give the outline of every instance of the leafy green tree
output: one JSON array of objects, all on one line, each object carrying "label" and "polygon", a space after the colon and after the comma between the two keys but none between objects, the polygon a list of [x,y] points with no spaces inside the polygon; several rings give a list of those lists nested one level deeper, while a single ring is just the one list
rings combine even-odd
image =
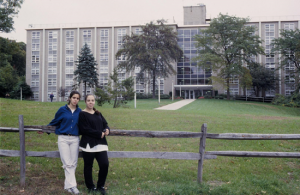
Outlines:
[{"label": "leafy green tree", "polygon": [[20,80],[14,88],[13,91],[10,96],[12,97],[10,98],[19,99],[20,97],[21,89],[22,87],[22,98],[25,98],[26,99],[34,95],[33,94],[33,93],[30,86],[26,83],[25,78],[25,76],[22,76]]},{"label": "leafy green tree", "polygon": [[280,62],[282,68],[288,64],[290,64],[294,65],[295,69],[294,71],[290,71],[290,75],[295,79],[295,86],[296,84],[295,91],[297,93],[299,93],[300,87],[299,77],[300,69],[300,29],[295,29],[297,30],[281,30],[280,35],[280,37],[273,40],[272,45],[273,46],[272,51],[276,54],[281,54],[281,57]]},{"label": "leafy green tree", "polygon": [[126,70],[127,72],[132,71],[137,67],[141,68],[140,69],[140,75],[146,73],[151,76],[152,80],[153,98],[155,98],[155,81],[158,76],[166,78],[168,76],[176,73],[172,64],[174,62],[181,58],[183,53],[181,49],[177,43],[177,33],[171,28],[165,25],[166,21],[162,20],[157,20],[156,23],[151,22],[142,27],[142,31],[141,34],[136,34],[126,35],[123,40],[124,43],[122,48],[116,53],[116,59],[126,56],[126,61],[121,61],[118,66],[118,67]]},{"label": "leafy green tree", "polygon": [[106,103],[111,104],[111,98],[109,94],[107,92],[106,87],[104,87],[100,86],[102,87],[97,87],[95,92],[97,104],[99,106],[101,106]]},{"label": "leafy green tree", "polygon": [[75,79],[78,83],[78,85],[82,82],[84,85],[84,93],[86,96],[86,86],[91,87],[97,86],[98,82],[98,78],[99,74],[97,72],[97,67],[96,69],[97,64],[93,55],[88,45],[86,43],[81,50],[76,62],[77,68],[74,72],[75,78]]},{"label": "leafy green tree", "polygon": [[246,90],[252,88],[252,86],[253,86],[251,73],[249,69],[245,67],[243,67],[243,74],[241,76],[240,80],[240,84],[244,91],[244,94],[246,94]]},{"label": "leafy green tree", "polygon": [[10,93],[16,85],[17,84],[19,80],[16,72],[10,64],[9,63],[5,66],[0,68],[0,96],[4,98],[6,93]]},{"label": "leafy green tree", "polygon": [[21,8],[21,4],[23,3],[23,0],[0,0],[0,30],[1,34],[3,32],[8,33],[15,29],[14,28],[13,26],[14,24],[13,17],[17,15],[19,11],[19,8]]},{"label": "leafy green tree", "polygon": [[247,18],[242,18],[220,14],[217,18],[212,19],[209,27],[201,31],[201,34],[195,36],[196,42],[197,40],[196,46],[199,52],[198,56],[193,60],[197,61],[199,66],[204,68],[204,69],[213,71],[216,75],[212,82],[222,82],[227,90],[227,99],[230,99],[230,92],[229,88],[230,78],[239,77],[244,74],[243,62],[250,62],[251,56],[255,56],[259,54],[264,54],[264,49],[260,46],[261,42],[260,37],[254,34],[255,28],[245,24],[250,20]]},{"label": "leafy green tree", "polygon": [[276,84],[279,80],[279,78],[275,71],[264,67],[258,64],[252,64],[254,65],[250,66],[250,73],[252,77],[253,88],[258,98],[260,90],[262,92],[262,96],[265,97],[265,91],[268,90],[274,89],[276,88]]},{"label": "leafy green tree", "polygon": [[112,100],[114,103],[113,108],[117,108],[123,104],[127,104],[127,102],[133,99],[134,95],[133,84],[134,86],[134,81],[132,77],[130,77],[120,82],[118,78],[118,74],[117,69],[116,67],[113,72],[114,73],[110,75],[110,79],[107,86],[102,89],[101,88],[97,88],[95,94],[97,96],[97,100],[96,100],[98,105],[101,106],[106,102],[110,104]]},{"label": "leafy green tree", "polygon": [[[15,51],[12,55],[12,59],[11,64],[16,71],[19,76],[25,76],[26,70],[26,44],[22,42],[17,42],[17,47]],[[24,50],[24,46],[25,44],[25,48]]]},{"label": "leafy green tree", "polygon": [[13,40],[8,40],[10,39],[0,37],[0,67],[2,67],[6,65],[8,63],[16,70],[19,76],[23,76],[25,75],[26,65],[26,44],[22,42],[17,42]]}]

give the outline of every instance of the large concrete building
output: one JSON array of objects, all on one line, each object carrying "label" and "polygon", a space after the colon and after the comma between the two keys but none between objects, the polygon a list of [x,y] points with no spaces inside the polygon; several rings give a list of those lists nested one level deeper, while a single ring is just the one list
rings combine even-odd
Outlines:
[{"label": "large concrete building", "polygon": [[[43,27],[30,24],[27,33],[26,81],[30,85],[34,94],[33,99],[37,101],[50,101],[49,95],[53,92],[55,101],[65,101],[58,97],[57,90],[63,86],[69,93],[72,89],[74,75],[73,73],[76,67],[75,62],[82,46],[86,43],[90,46],[98,65],[99,81],[100,85],[107,85],[109,76],[117,65],[119,61],[126,60],[123,58],[115,59],[115,54],[122,45],[122,39],[124,35],[134,33],[140,33],[141,29],[141,25],[106,25],[84,26],[74,26]],[[184,58],[176,63],[174,61],[174,69],[177,70],[177,74],[169,77],[160,79],[160,94],[168,94],[173,90],[176,96],[180,95],[188,99],[192,99],[204,95],[207,91],[216,90],[221,94],[227,92],[221,88],[216,89],[212,86],[208,84],[208,79],[212,73],[203,69],[198,67],[191,59],[197,56],[197,50],[194,45],[195,41],[193,36],[199,33],[201,29],[209,27],[209,21],[206,17],[206,8],[204,4],[198,6],[189,6],[183,7],[184,13],[184,21],[182,25],[175,22],[166,24],[178,32],[178,43],[184,52]],[[275,21],[271,20],[261,21],[251,21],[247,25],[255,26],[257,30],[256,33],[264,40],[263,45],[267,55],[263,56],[257,56],[253,59],[263,64],[267,68],[275,69],[278,63],[278,56],[270,55],[270,44],[272,39],[280,37],[279,33],[281,29],[293,29],[300,28],[300,19],[296,20],[289,20]],[[275,90],[265,92],[267,96],[273,96],[277,93],[288,95],[294,91],[293,84],[294,80],[289,77],[289,71],[295,68],[293,65],[287,65],[286,68],[279,71],[281,82],[278,88]],[[152,93],[151,83],[145,81],[141,81],[136,84],[136,93]],[[230,94],[241,95],[245,95],[239,84],[239,80],[232,79],[230,89]],[[119,79],[121,80],[133,76],[134,72],[127,73],[123,71],[119,71]],[[248,89],[247,94],[249,95],[254,92]],[[78,89],[82,94],[83,88],[82,86]],[[88,89],[88,93],[93,93],[93,89]],[[137,68],[135,72],[140,72]]]}]

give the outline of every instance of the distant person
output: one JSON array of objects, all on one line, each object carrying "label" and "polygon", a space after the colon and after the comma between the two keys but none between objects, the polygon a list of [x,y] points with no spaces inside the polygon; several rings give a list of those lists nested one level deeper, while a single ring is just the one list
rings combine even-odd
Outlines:
[{"label": "distant person", "polygon": [[[99,111],[94,108],[95,102],[95,97],[92,95],[87,95],[85,98],[86,108],[80,112],[79,117],[79,134],[82,135],[79,147],[82,151],[82,155],[84,162],[84,175],[85,183],[89,193],[92,192],[99,192],[103,195],[106,194],[104,186],[107,177],[109,164],[107,152],[108,148],[106,137],[110,132],[110,129],[107,122],[103,116]],[[93,182],[92,171],[94,159],[98,162],[99,169],[98,176],[97,189]]]},{"label": "distant person", "polygon": [[50,97],[51,102],[52,102],[54,97],[53,92],[52,94],[51,92]]},{"label": "distant person", "polygon": [[55,115],[54,119],[47,125],[52,126],[56,126],[55,134],[59,135],[58,136],[58,146],[61,160],[63,164],[63,168],[65,173],[64,189],[73,194],[80,194],[79,190],[77,189],[77,185],[75,176],[75,172],[77,165],[79,149],[79,137],[78,122],[79,114],[82,110],[78,107],[78,103],[80,99],[80,93],[76,91],[71,91],[68,104],[59,108]]}]

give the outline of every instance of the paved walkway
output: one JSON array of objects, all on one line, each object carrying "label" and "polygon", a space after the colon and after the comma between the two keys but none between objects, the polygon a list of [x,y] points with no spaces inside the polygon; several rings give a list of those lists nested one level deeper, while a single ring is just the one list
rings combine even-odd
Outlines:
[{"label": "paved walkway", "polygon": [[176,110],[196,100],[194,99],[185,99],[187,100],[182,100],[168,105],[157,108],[154,109],[158,110]]}]

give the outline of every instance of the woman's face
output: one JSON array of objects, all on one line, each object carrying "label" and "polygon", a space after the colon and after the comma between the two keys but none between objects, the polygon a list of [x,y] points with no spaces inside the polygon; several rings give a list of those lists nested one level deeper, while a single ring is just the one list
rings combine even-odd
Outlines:
[{"label": "woman's face", "polygon": [[85,104],[86,102],[86,107],[89,109],[93,109],[93,108],[95,104],[95,100],[94,96],[90,95],[87,97]]},{"label": "woman's face", "polygon": [[70,105],[71,103],[74,107],[75,106],[78,104],[80,98],[79,94],[75,94],[71,97],[70,101]]}]

